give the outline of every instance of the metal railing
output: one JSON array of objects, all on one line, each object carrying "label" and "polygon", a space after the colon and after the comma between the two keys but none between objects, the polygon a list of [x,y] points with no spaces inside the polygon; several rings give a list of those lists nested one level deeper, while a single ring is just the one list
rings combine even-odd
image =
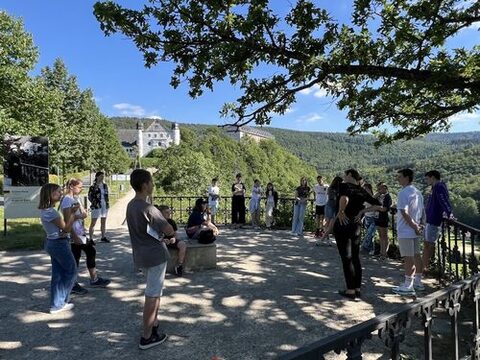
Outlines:
[{"label": "metal railing", "polygon": [[444,354],[443,359],[451,358],[460,359],[458,317],[463,303],[469,302],[474,305],[474,315],[470,336],[470,345],[468,351],[468,359],[480,359],[480,327],[479,323],[480,315],[480,276],[475,274],[472,278],[460,281],[444,289],[440,290],[412,303],[400,306],[394,313],[384,313],[372,319],[331,335],[313,343],[279,357],[278,360],[303,360],[324,359],[324,355],[332,351],[338,354],[342,351],[346,351],[346,359],[358,360],[362,359],[362,347],[367,339],[371,339],[374,332],[378,332],[380,338],[389,350],[391,359],[400,359],[400,346],[406,335],[406,331],[415,319],[421,321],[424,329],[424,359],[432,360],[432,322],[435,310],[443,308],[447,311],[450,318],[450,324],[451,332],[450,337],[452,354]]}]

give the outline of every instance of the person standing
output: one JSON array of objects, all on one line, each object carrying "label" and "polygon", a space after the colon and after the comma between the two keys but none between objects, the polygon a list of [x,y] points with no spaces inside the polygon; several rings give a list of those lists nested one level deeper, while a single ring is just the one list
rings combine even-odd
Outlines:
[{"label": "person standing", "polygon": [[[372,211],[366,211],[364,214],[364,218],[363,222],[366,232],[362,242],[362,250],[371,255],[374,255],[375,245],[373,239],[376,230],[375,221],[378,212]],[[369,183],[364,183],[363,188],[373,197],[373,186]]]},{"label": "person standing", "polygon": [[327,238],[327,243],[330,247],[332,245],[332,241],[331,241],[329,236],[333,229],[337,214],[338,210],[339,190],[340,184],[344,181],[340,176],[336,176],[332,181],[329,187],[328,192],[328,199],[327,203],[325,207],[325,215],[326,229],[324,233],[320,239],[316,241],[315,245],[319,246]]},{"label": "person standing", "polygon": [[435,251],[435,244],[440,234],[441,225],[444,218],[448,218],[452,217],[452,206],[449,197],[449,192],[447,186],[441,179],[441,175],[436,169],[425,173],[425,180],[428,185],[431,186],[431,194],[426,203],[426,224],[424,236],[424,247],[422,260],[423,264],[422,273],[427,269],[431,258]]},{"label": "person standing", "polygon": [[[339,197],[338,214],[334,226],[334,233],[338,251],[342,261],[343,269],[346,285],[346,289],[337,291],[339,294],[350,299],[354,299],[361,296],[362,268],[359,255],[361,234],[361,217],[365,209],[365,203],[372,205],[380,205],[379,201],[373,197],[359,185],[362,178],[356,169],[349,169],[345,171],[344,182],[339,185]],[[367,211],[375,211],[377,207],[373,206]]]},{"label": "person standing", "polygon": [[316,227],[315,237],[321,237],[325,231],[324,232],[325,221],[324,223],[325,215],[325,207],[328,201],[328,185],[323,183],[323,178],[321,175],[317,175],[317,181],[318,183],[314,186],[315,200]]},{"label": "person standing", "polygon": [[[143,333],[140,339],[139,348],[145,350],[161,344],[167,339],[167,335],[159,332],[158,314],[168,260],[170,256],[166,245],[176,242],[174,230],[156,207],[146,201],[152,196],[154,186],[151,174],[143,169],[135,169],[130,176],[130,183],[135,192],[135,197],[127,204],[126,217],[131,242],[133,258],[136,268],[141,268],[146,280],[145,299],[143,314]],[[155,238],[152,233],[166,235],[163,237]]]},{"label": "person standing", "polygon": [[421,274],[416,274],[417,268],[420,272],[423,268],[419,245],[419,237],[422,232],[422,227],[424,210],[423,197],[419,190],[412,185],[413,177],[413,171],[410,169],[403,169],[398,172],[398,181],[402,188],[398,194],[397,207],[397,234],[400,253],[404,259],[405,279],[404,283],[392,289],[396,294],[403,295],[415,295],[415,287],[420,287],[421,283]]},{"label": "person standing", "polygon": [[274,223],[274,211],[276,211],[278,204],[278,193],[275,189],[273,183],[269,182],[266,189],[265,214],[266,227],[269,231]]},{"label": "person standing", "polygon": [[236,176],[236,181],[232,185],[232,224],[236,227],[240,227],[245,224],[245,213],[246,209],[245,204],[245,198],[246,188],[242,180],[242,176],[239,172]]},{"label": "person standing", "polygon": [[263,194],[263,190],[261,187],[260,181],[257,179],[254,180],[254,185],[252,189],[252,194],[249,206],[249,211],[251,215],[252,227],[255,229],[259,229],[260,225],[260,216],[261,208],[260,204]]},{"label": "person standing", "polygon": [[292,235],[303,236],[303,231],[304,219],[308,200],[311,190],[305,177],[300,178],[300,186],[296,188],[295,192],[295,196],[294,209],[292,223]]},{"label": "person standing", "polygon": [[91,210],[91,223],[89,228],[89,232],[90,240],[94,241],[93,238],[94,228],[99,217],[101,221],[101,241],[108,243],[111,241],[106,237],[106,221],[108,213],[109,205],[109,193],[107,184],[104,183],[104,173],[100,171],[95,174],[95,179],[93,185],[90,186],[88,193],[88,198],[91,204],[90,208]]},{"label": "person standing", "polygon": [[220,192],[218,184],[218,178],[214,177],[212,180],[211,186],[207,189],[208,201],[208,206],[210,211],[211,221],[214,225],[216,220],[215,218],[218,211],[219,206],[219,202]]},{"label": "person standing", "polygon": [[381,204],[381,208],[379,209],[377,218],[375,220],[375,224],[378,230],[379,237],[380,241],[380,259],[383,260],[387,258],[388,251],[389,247],[388,230],[389,220],[389,214],[392,204],[392,199],[388,191],[388,188],[386,184],[382,182],[377,184],[377,197]]},{"label": "person standing", "polygon": [[[92,240],[87,238],[84,226],[84,220],[87,216],[87,212],[86,212],[78,198],[78,195],[82,192],[83,185],[81,180],[72,178],[67,182],[66,189],[66,193],[62,199],[60,205],[64,218],[68,218],[72,210],[72,205],[79,204],[79,208],[74,215],[82,218],[77,220],[76,220],[73,225],[71,233],[71,240],[72,238],[71,248],[78,269],[82,251],[85,253],[87,267],[90,277],[90,286],[104,288],[110,283],[110,279],[105,279],[98,276],[96,266],[96,250]],[[89,292],[84,288],[76,281],[71,293],[82,295]]]},{"label": "person standing", "polygon": [[45,249],[50,256],[51,260],[50,309],[50,313],[53,314],[73,309],[74,305],[69,302],[70,293],[75,283],[77,276],[77,268],[75,260],[70,247],[70,238],[69,234],[72,228],[74,221],[82,217],[74,215],[79,208],[79,203],[71,205],[71,211],[66,218],[62,218],[60,214],[55,208],[55,204],[59,202],[62,196],[62,190],[59,185],[50,183],[42,186],[40,193],[39,205],[41,222],[46,234]]}]

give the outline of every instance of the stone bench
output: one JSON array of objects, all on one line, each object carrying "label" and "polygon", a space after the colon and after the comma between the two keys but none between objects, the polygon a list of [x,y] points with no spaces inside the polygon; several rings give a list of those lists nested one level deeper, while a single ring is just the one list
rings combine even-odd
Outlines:
[{"label": "stone bench", "polygon": [[[217,247],[216,243],[206,244],[200,244],[195,240],[186,241],[187,245],[186,258],[184,268],[187,271],[203,270],[216,268],[217,260]],[[171,257],[167,265],[167,273],[174,273],[174,268],[178,261],[178,250],[169,248],[169,252]]]}]

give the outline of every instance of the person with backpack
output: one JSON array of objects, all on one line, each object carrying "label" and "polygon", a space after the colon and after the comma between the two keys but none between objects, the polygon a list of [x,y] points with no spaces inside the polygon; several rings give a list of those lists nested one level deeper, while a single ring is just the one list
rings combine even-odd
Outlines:
[{"label": "person with backpack", "polygon": [[90,186],[88,193],[88,198],[91,204],[90,208],[91,210],[91,223],[89,229],[89,235],[91,240],[93,241],[94,228],[99,217],[101,221],[101,241],[108,243],[111,241],[106,237],[106,219],[108,214],[109,204],[109,193],[107,184],[103,183],[105,174],[100,171],[95,174],[95,179],[93,185]]},{"label": "person with backpack", "polygon": [[186,229],[187,236],[191,239],[197,239],[201,243],[211,243],[215,241],[217,236],[219,232],[217,227],[210,221],[209,215],[207,211],[207,204],[209,203],[202,198],[198,198],[195,203],[195,207],[193,208],[192,212],[189,217],[187,224]]}]

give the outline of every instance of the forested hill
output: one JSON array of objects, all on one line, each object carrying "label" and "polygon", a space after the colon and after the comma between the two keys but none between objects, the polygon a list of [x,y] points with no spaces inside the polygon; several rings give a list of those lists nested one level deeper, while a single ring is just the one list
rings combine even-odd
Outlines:
[{"label": "forested hill", "polygon": [[352,167],[365,171],[372,167],[395,167],[414,166],[416,161],[428,158],[444,151],[457,151],[473,145],[480,143],[480,132],[475,132],[456,134],[431,134],[424,138],[391,144],[375,148],[373,136],[361,135],[352,137],[344,133],[303,132],[273,128],[266,129],[275,136],[277,142],[295,154],[316,167],[319,171],[331,174],[339,172],[347,168]]}]

